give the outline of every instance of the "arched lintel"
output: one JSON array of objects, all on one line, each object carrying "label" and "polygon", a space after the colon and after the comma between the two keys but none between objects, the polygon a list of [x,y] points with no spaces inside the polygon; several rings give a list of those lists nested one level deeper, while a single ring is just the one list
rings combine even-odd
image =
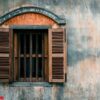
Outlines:
[{"label": "arched lintel", "polygon": [[65,19],[62,18],[58,16],[50,11],[43,8],[31,6],[27,6],[25,7],[20,7],[7,13],[0,17],[0,24],[2,24],[8,20],[12,18],[21,14],[27,13],[31,13],[29,12],[34,13],[38,13],[46,16],[50,18],[56,22],[57,24],[61,25],[65,25],[66,23]]}]

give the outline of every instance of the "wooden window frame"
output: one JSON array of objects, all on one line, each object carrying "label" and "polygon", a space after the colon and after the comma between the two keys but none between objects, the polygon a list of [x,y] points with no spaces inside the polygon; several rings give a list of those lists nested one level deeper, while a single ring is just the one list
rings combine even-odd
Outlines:
[{"label": "wooden window frame", "polygon": [[[29,26],[24,25],[26,26],[14,26],[10,27],[14,30],[12,31],[16,30],[20,30],[18,29],[25,30],[23,29],[28,30],[48,30],[48,29],[52,27],[50,26],[33,26],[27,25]],[[42,79],[39,78],[38,80],[35,78],[30,78],[32,79],[28,78],[24,78],[26,79],[20,78],[20,80],[18,80],[18,75],[16,75],[14,74],[14,81],[18,81],[21,82],[19,81],[24,82],[45,82],[48,80],[45,78],[46,74],[45,76],[46,72],[46,69],[44,69],[44,75],[42,74],[44,78],[45,79],[40,78]],[[45,60],[44,63],[45,65],[49,62]],[[38,56],[42,58],[42,61],[44,57],[40,55]],[[44,45],[46,45],[47,44],[48,46],[47,41],[47,39]],[[19,74],[18,73],[18,72],[14,71],[14,73]],[[32,55],[34,57],[37,55]],[[15,66],[14,69],[16,70]],[[46,58],[48,57],[46,56],[45,56]],[[48,50],[45,50],[45,52],[46,51]],[[47,47],[45,48],[47,49]],[[22,54],[21,56],[23,56]],[[13,32],[13,34],[14,34],[14,33]],[[48,34],[48,33],[47,32],[47,34]],[[48,36],[47,37],[48,39]],[[14,37],[13,36],[13,38],[14,38]],[[44,36],[44,38],[45,38],[45,37]],[[16,39],[15,38],[15,40],[16,40]],[[16,45],[16,44],[15,43],[15,45]],[[48,52],[46,52],[46,53],[47,53]],[[14,55],[13,54],[13,56],[14,56]],[[28,55],[27,54],[27,56],[28,56]],[[15,61],[15,60],[14,59],[14,61]],[[42,62],[42,64],[43,64],[43,63]],[[17,70],[18,70],[18,69],[17,68]]]}]

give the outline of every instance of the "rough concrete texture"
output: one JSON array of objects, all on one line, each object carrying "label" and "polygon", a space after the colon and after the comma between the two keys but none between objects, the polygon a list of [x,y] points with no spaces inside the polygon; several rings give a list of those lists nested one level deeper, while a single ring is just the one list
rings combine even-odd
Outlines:
[{"label": "rough concrete texture", "polygon": [[67,45],[68,52],[67,56],[68,62],[68,68],[67,81],[63,86],[61,85],[53,85],[49,87],[43,86],[38,86],[24,87],[26,86],[20,87],[16,87],[0,85],[0,95],[3,95],[5,98],[5,100],[100,100],[100,0],[0,0],[0,15],[2,15],[6,12],[19,6],[28,5],[30,5],[39,6],[47,9],[62,17],[66,18],[67,26],[66,24],[68,47]]}]

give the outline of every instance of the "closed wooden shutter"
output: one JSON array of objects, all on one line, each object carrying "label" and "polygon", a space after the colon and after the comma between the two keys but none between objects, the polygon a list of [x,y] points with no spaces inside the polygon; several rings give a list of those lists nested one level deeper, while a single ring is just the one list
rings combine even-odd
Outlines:
[{"label": "closed wooden shutter", "polygon": [[9,29],[7,28],[0,28],[0,83],[3,82],[9,82],[11,79],[10,71],[11,63],[11,43],[10,45],[12,38],[11,40],[11,35],[9,33]]},{"label": "closed wooden shutter", "polygon": [[61,29],[51,29],[50,28],[48,37],[49,41],[49,82],[65,82],[65,74],[66,60],[66,55],[65,51],[66,53],[65,49],[66,51],[65,46],[65,33],[64,29],[60,28]]}]

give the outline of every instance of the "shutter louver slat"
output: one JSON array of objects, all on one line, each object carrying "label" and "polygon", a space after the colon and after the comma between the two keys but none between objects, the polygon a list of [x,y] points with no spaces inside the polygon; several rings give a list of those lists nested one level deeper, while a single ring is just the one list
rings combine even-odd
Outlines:
[{"label": "shutter louver slat", "polygon": [[52,35],[52,53],[63,53],[63,34],[62,34],[59,32],[58,31],[56,35],[56,32],[53,32]]},{"label": "shutter louver slat", "polygon": [[49,37],[48,35],[49,41],[49,82],[63,82],[61,83],[65,82],[65,63],[64,65],[65,61],[65,54],[64,56],[65,52],[64,46],[65,48],[64,44],[65,40],[64,42],[64,29],[60,28],[61,29],[50,29],[49,32]]},{"label": "shutter louver slat", "polygon": [[4,28],[0,28],[0,82],[9,82],[9,71],[10,67],[9,60],[10,56],[9,58],[10,51],[9,53],[10,50],[9,41],[9,29]]}]

